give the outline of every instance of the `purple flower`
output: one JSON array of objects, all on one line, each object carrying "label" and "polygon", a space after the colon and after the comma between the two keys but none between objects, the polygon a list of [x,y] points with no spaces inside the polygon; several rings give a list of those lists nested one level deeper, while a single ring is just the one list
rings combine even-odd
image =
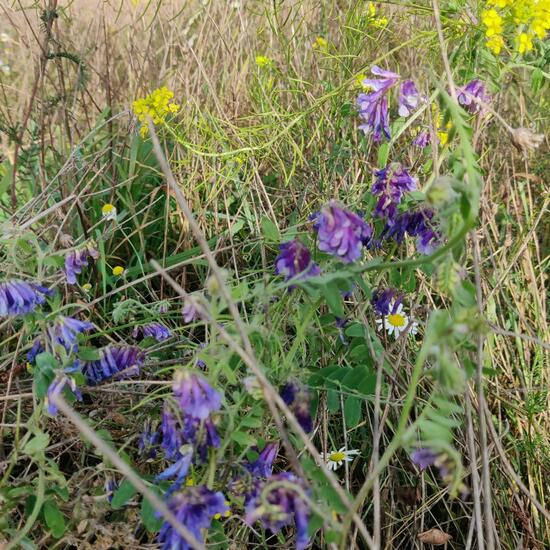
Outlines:
[{"label": "purple flower", "polygon": [[186,443],[192,443],[196,450],[195,463],[203,463],[206,461],[209,448],[219,448],[221,442],[215,425],[211,419],[200,420],[186,415],[183,422],[183,436]]},{"label": "purple flower", "polygon": [[411,453],[410,457],[412,462],[421,470],[423,470],[435,464],[438,456],[435,452],[428,448],[420,448]]},{"label": "purple flower", "polygon": [[68,353],[76,352],[78,348],[77,343],[77,336],[78,334],[94,328],[93,324],[87,321],[83,321],[67,316],[58,316],[54,324],[47,328],[48,334],[52,347],[63,346]]},{"label": "purple flower", "polygon": [[367,224],[360,216],[346,209],[340,207],[334,202],[332,202],[316,214],[314,227],[318,235],[318,246],[321,251],[337,256],[345,263],[350,263],[360,258],[362,246],[369,241],[373,233],[372,227]]},{"label": "purple flower", "polygon": [[385,168],[375,171],[376,180],[372,187],[371,191],[373,195],[379,197],[378,201],[372,214],[376,217],[386,217],[390,223],[394,220],[397,214],[397,207],[401,201],[405,193],[417,189],[417,180],[413,177],[398,163],[395,163]]},{"label": "purple flower", "polygon": [[[205,486],[186,487],[168,500],[168,507],[177,518],[192,534],[199,542],[204,540],[202,530],[210,528],[213,517],[217,514],[225,514],[228,510],[224,495],[220,492],[213,492]],[[189,550],[193,547],[166,521],[162,526],[157,539],[162,543],[162,550]]]},{"label": "purple flower", "polygon": [[484,110],[483,103],[487,103],[491,100],[491,96],[487,92],[484,83],[478,79],[474,79],[463,87],[457,89],[457,95],[458,103],[464,107],[469,112],[474,114]]},{"label": "purple flower", "polygon": [[441,236],[433,220],[434,212],[428,209],[424,209],[416,211],[400,213],[391,223],[387,222],[381,234],[381,239],[389,240],[393,240],[398,243],[402,243],[406,234],[417,238],[417,249],[420,253],[428,255],[432,254],[437,247],[441,244]]},{"label": "purple flower", "polygon": [[279,444],[275,442],[267,443],[264,448],[259,454],[258,458],[252,463],[245,465],[246,469],[255,477],[268,477],[272,475],[273,463],[278,453]]},{"label": "purple flower", "polygon": [[47,390],[47,394],[45,399],[46,409],[49,414],[56,417],[58,410],[55,402],[55,398],[61,394],[67,385],[74,393],[78,401],[82,401],[82,395],[75,382],[72,378],[63,373],[57,376],[49,386]]},{"label": "purple flower", "polygon": [[171,337],[171,333],[169,329],[161,323],[157,322],[153,322],[148,324],[135,327],[132,333],[133,338],[137,340],[143,339],[147,337],[151,337],[155,339],[159,342],[167,339]]},{"label": "purple flower", "polygon": [[180,448],[179,457],[176,462],[172,464],[166,469],[155,477],[155,482],[173,479],[175,480],[165,497],[167,497],[182,486],[186,478],[193,459],[193,447],[190,445],[185,445]]},{"label": "purple flower", "polygon": [[113,498],[114,493],[118,488],[119,486],[117,482],[114,478],[108,477],[105,482],[104,487],[107,499],[108,502],[111,503]]},{"label": "purple flower", "polygon": [[138,449],[141,455],[148,459],[156,457],[157,452],[156,448],[160,441],[160,437],[161,435],[158,429],[153,431],[150,422],[146,421],[142,432],[138,440]]},{"label": "purple flower", "polygon": [[34,311],[38,305],[42,305],[45,301],[45,296],[52,296],[54,292],[36,283],[31,283],[19,280],[0,281],[0,316],[14,316],[26,314]]},{"label": "purple flower", "polygon": [[31,349],[27,352],[26,357],[28,362],[33,363],[35,360],[37,355],[44,352],[45,350],[44,346],[41,340],[40,339],[36,339],[33,343]]},{"label": "purple flower", "polygon": [[274,533],[279,532],[282,527],[295,524],[296,530],[296,550],[304,550],[309,545],[308,526],[310,512],[307,502],[302,495],[308,494],[304,481],[292,474],[287,472],[270,476],[262,484],[257,484],[245,507],[246,515],[246,522],[250,525],[257,521],[261,522],[264,527]]},{"label": "purple flower", "polygon": [[402,301],[402,297],[395,289],[389,288],[384,289],[378,288],[373,293],[371,299],[371,303],[377,315],[381,316],[385,316],[396,311]]},{"label": "purple flower", "polygon": [[77,280],[76,275],[81,273],[83,267],[87,267],[90,258],[94,260],[99,259],[99,252],[90,244],[81,249],[69,252],[65,258],[65,272],[68,284],[76,284]]},{"label": "purple flower", "polygon": [[212,413],[220,409],[221,405],[221,394],[212,387],[204,377],[193,372],[189,371],[178,371],[175,376],[173,384],[173,390],[183,413],[187,416],[204,420]]},{"label": "purple flower", "polygon": [[416,137],[413,142],[413,144],[419,147],[424,148],[431,144],[431,133],[428,131],[421,131]]},{"label": "purple flower", "polygon": [[366,135],[373,134],[373,138],[376,142],[381,141],[383,133],[389,140],[390,136],[387,93],[389,89],[395,85],[399,78],[398,74],[388,71],[386,71],[374,65],[370,71],[376,76],[382,77],[378,79],[364,79],[363,84],[374,90],[370,93],[360,93],[357,99],[357,104],[359,115],[364,121],[359,127]]},{"label": "purple flower", "polygon": [[166,405],[165,406],[162,413],[161,427],[162,439],[161,445],[168,460],[176,460],[179,455],[179,450],[184,443],[183,431],[179,425],[178,420]]},{"label": "purple flower", "polygon": [[310,252],[307,247],[298,240],[295,239],[279,245],[280,253],[275,262],[275,273],[284,276],[286,281],[298,277],[298,280],[304,280],[319,275],[320,269],[318,265],[312,262]]},{"label": "purple flower", "polygon": [[129,376],[139,374],[140,368],[144,361],[145,357],[142,351],[138,348],[134,346],[109,346],[100,350],[100,359],[91,361],[84,362],[82,366],[82,371],[90,385],[94,385],[114,376]]},{"label": "purple flower", "polygon": [[[206,368],[206,364],[204,360],[199,357],[198,358],[198,353],[195,359],[195,365],[197,368],[204,369]],[[206,344],[202,342],[199,345],[200,350],[202,350],[206,348]]]},{"label": "purple flower", "polygon": [[190,323],[194,321],[197,317],[197,311],[195,306],[193,302],[189,299],[185,299],[184,304],[184,308],[183,306],[182,313],[183,319],[185,323]]},{"label": "purple flower", "polygon": [[413,81],[411,80],[406,80],[401,84],[399,96],[399,107],[398,112],[400,116],[407,117],[418,107],[420,100],[420,95]]},{"label": "purple flower", "polygon": [[281,397],[285,403],[289,408],[304,431],[307,433],[312,432],[313,426],[310,409],[310,395],[308,389],[300,385],[297,381],[291,380],[284,385],[280,392]]}]

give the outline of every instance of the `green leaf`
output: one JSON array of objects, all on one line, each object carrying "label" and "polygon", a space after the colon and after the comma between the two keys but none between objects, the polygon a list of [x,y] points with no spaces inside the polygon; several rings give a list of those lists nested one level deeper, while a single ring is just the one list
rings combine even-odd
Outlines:
[{"label": "green leaf", "polygon": [[358,323],[352,323],[345,328],[345,335],[355,338],[364,338],[365,336],[364,326],[362,324]]},{"label": "green leaf", "polygon": [[262,426],[264,421],[260,418],[252,416],[245,416],[241,421],[241,426],[252,428],[258,428]]},{"label": "green leaf", "polygon": [[344,415],[346,423],[346,426],[348,429],[354,427],[359,423],[361,419],[362,407],[361,408],[362,402],[360,398],[353,396],[348,396],[344,403]]},{"label": "green leaf", "polygon": [[335,316],[340,318],[344,317],[344,311],[342,299],[338,286],[335,282],[331,282],[326,284],[322,289],[322,292],[326,300],[328,306],[331,311]]},{"label": "green leaf", "polygon": [[249,434],[244,432],[236,431],[231,434],[230,438],[239,444],[244,447],[252,446],[256,444],[256,439]]},{"label": "green leaf", "polygon": [[270,242],[281,242],[281,237],[279,231],[276,225],[272,220],[265,216],[263,216],[260,221],[263,235],[266,240]]},{"label": "green leaf", "polygon": [[336,390],[330,389],[327,392],[327,407],[331,413],[337,413],[340,409],[340,394]]},{"label": "green leaf", "polygon": [[114,509],[119,509],[123,507],[137,492],[137,490],[129,480],[125,479],[114,493],[111,502],[111,507]]},{"label": "green leaf", "polygon": [[389,152],[389,144],[388,142],[384,142],[379,146],[378,151],[378,167],[382,169],[386,166],[388,158]]},{"label": "green leaf", "polygon": [[[157,517],[156,510],[150,502],[144,497],[141,505],[140,516],[144,525],[146,529],[149,533],[155,533],[159,531],[162,525],[163,521],[163,517]],[[151,491],[161,498],[162,498],[162,492],[158,488],[154,487],[150,487]]]},{"label": "green leaf", "polygon": [[37,431],[34,437],[29,440],[26,444],[23,449],[23,453],[30,456],[34,456],[43,452],[48,445],[49,441],[49,435],[43,432]]},{"label": "green leaf", "polygon": [[362,365],[359,365],[353,369],[346,375],[342,381],[342,385],[365,396],[370,396],[374,394],[376,385],[376,373]]},{"label": "green leaf", "polygon": [[60,538],[64,535],[65,531],[65,522],[63,514],[59,510],[55,502],[51,500],[47,500],[44,504],[42,509],[45,521],[47,526],[50,530],[54,538]]},{"label": "green leaf", "polygon": [[79,358],[85,361],[94,361],[100,359],[100,353],[96,348],[84,346],[79,346],[78,353]]}]

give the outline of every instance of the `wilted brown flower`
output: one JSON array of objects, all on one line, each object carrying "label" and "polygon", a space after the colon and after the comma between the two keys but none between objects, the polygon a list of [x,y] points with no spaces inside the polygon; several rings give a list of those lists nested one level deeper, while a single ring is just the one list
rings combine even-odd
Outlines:
[{"label": "wilted brown flower", "polygon": [[438,529],[433,528],[423,532],[417,535],[417,539],[421,542],[426,544],[430,544],[434,546],[438,546],[446,544],[450,540],[452,539],[452,536]]},{"label": "wilted brown flower", "polygon": [[527,128],[520,127],[520,128],[513,129],[511,135],[513,144],[520,150],[528,151],[533,150],[539,147],[544,140],[544,134],[537,134]]}]

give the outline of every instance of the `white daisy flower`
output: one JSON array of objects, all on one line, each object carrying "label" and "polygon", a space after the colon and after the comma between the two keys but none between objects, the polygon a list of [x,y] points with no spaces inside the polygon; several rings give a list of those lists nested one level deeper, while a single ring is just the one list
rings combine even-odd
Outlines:
[{"label": "white daisy flower", "polygon": [[107,203],[102,206],[102,215],[103,219],[107,221],[109,220],[116,221],[117,211],[116,207],[109,203]]},{"label": "white daisy flower", "polygon": [[[389,309],[390,312],[382,318],[375,320],[379,331],[384,328],[388,331],[389,335],[394,335],[396,340],[405,329],[406,329],[409,324],[409,319],[407,315],[403,310],[403,304],[399,304],[396,310],[392,312],[393,308],[393,304],[390,304]],[[416,334],[418,330],[418,323],[413,321],[408,334]]]},{"label": "white daisy flower", "polygon": [[344,462],[350,462],[354,460],[353,456],[359,454],[359,450],[356,449],[352,450],[346,450],[344,446],[337,451],[335,451],[328,453],[323,453],[323,459],[328,469],[334,471],[340,467]]}]

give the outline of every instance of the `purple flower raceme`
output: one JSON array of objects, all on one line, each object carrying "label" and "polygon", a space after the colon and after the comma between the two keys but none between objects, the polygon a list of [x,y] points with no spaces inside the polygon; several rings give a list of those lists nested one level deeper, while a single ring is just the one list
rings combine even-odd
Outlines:
[{"label": "purple flower raceme", "polygon": [[427,147],[431,142],[431,135],[429,131],[420,131],[413,141],[413,145],[423,148]]},{"label": "purple flower raceme", "polygon": [[278,453],[279,445],[276,441],[271,443],[267,443],[264,448],[259,454],[258,458],[253,462],[244,466],[254,477],[260,477],[265,478],[272,475],[273,463]]},{"label": "purple flower raceme", "polygon": [[411,461],[421,470],[424,470],[429,467],[435,464],[438,458],[438,454],[432,450],[428,448],[421,448],[412,452],[410,456]]},{"label": "purple flower raceme", "polygon": [[143,339],[147,337],[151,337],[155,339],[159,342],[167,339],[171,337],[171,332],[166,326],[161,323],[157,322],[152,322],[146,325],[136,326],[133,331],[132,335],[134,339],[139,340]]},{"label": "purple flower raceme", "polygon": [[280,253],[275,262],[275,273],[284,276],[286,281],[296,278],[303,281],[320,274],[320,267],[312,261],[310,251],[301,241],[295,239],[279,245]]},{"label": "purple flower raceme", "polygon": [[310,512],[307,502],[302,496],[308,494],[304,481],[291,473],[285,473],[269,476],[263,483],[257,483],[245,506],[246,516],[246,521],[250,526],[259,520],[264,527],[274,533],[279,532],[284,527],[294,524],[296,528],[296,550],[304,550],[309,545],[308,527]]},{"label": "purple flower raceme", "polygon": [[45,348],[42,341],[39,339],[35,339],[31,348],[27,353],[26,356],[28,362],[33,363],[35,360],[37,355],[44,352]]},{"label": "purple flower raceme", "polygon": [[342,208],[333,201],[318,213],[314,214],[314,228],[317,232],[319,250],[338,257],[345,263],[351,263],[361,257],[361,249],[372,237],[373,229],[358,215],[346,209]]},{"label": "purple flower raceme", "polygon": [[130,376],[138,374],[145,358],[144,353],[138,347],[132,346],[109,346],[100,350],[100,359],[84,362],[82,366],[82,371],[90,385],[94,385],[114,376]]},{"label": "purple flower raceme", "polygon": [[[223,515],[229,510],[224,495],[220,492],[215,492],[203,486],[187,487],[170,498],[167,503],[168,507],[177,518],[192,534],[199,542],[204,540],[202,530],[210,528],[214,516],[218,514]],[[157,539],[162,543],[162,550],[189,550],[193,547],[166,521],[162,526]]]},{"label": "purple flower raceme", "polygon": [[374,90],[371,93],[360,93],[357,99],[357,104],[359,115],[364,121],[359,127],[366,135],[372,134],[375,142],[381,141],[383,133],[389,140],[390,136],[387,91],[396,84],[399,78],[398,74],[384,70],[377,66],[373,66],[370,72],[381,78],[375,79],[365,79],[362,84]]},{"label": "purple flower raceme", "polygon": [[39,306],[45,303],[46,296],[53,296],[53,291],[38,284],[14,279],[6,281],[0,282],[0,316],[15,316],[22,315],[33,312]]},{"label": "purple flower raceme", "polygon": [[310,408],[310,395],[309,391],[295,380],[291,380],[284,385],[280,391],[281,398],[289,408],[304,431],[308,433],[312,431],[313,427]]},{"label": "purple flower raceme", "polygon": [[153,431],[151,425],[150,421],[146,421],[142,432],[138,440],[138,449],[141,455],[147,459],[155,458],[157,454],[157,447],[160,442],[161,435],[158,429]]},{"label": "purple flower raceme", "polygon": [[182,316],[185,323],[190,323],[197,319],[197,311],[195,306],[193,302],[189,299],[185,299],[184,304],[182,311]]},{"label": "purple flower raceme", "polygon": [[108,502],[111,503],[114,495],[114,493],[119,487],[119,486],[117,482],[114,478],[108,477],[105,482],[104,487],[104,488]]},{"label": "purple flower raceme", "polygon": [[398,112],[401,117],[408,117],[418,107],[421,98],[415,84],[412,80],[406,80],[401,84],[399,96],[399,107]]},{"label": "purple flower raceme", "polygon": [[76,397],[78,401],[82,401],[82,395],[76,384],[75,380],[64,373],[57,376],[49,386],[47,390],[45,401],[47,411],[51,416],[56,416],[58,411],[55,401],[55,398],[61,394],[65,387],[69,387]]},{"label": "purple flower raceme", "polygon": [[65,272],[68,284],[76,284],[77,280],[76,275],[82,273],[82,268],[88,266],[90,258],[96,261],[99,257],[99,253],[92,244],[89,244],[83,248],[69,252],[65,258]]},{"label": "purple flower raceme", "polygon": [[397,207],[400,203],[405,193],[417,189],[417,179],[409,174],[399,163],[393,163],[385,168],[375,171],[376,180],[371,189],[372,194],[379,199],[372,214],[376,217],[386,217],[389,224],[394,220],[397,214]]},{"label": "purple flower raceme", "polygon": [[182,370],[177,372],[174,378],[173,387],[173,391],[177,399],[183,413],[187,416],[204,420],[212,413],[220,409],[221,405],[221,394],[211,386],[203,376],[191,371]]},{"label": "purple flower raceme", "polygon": [[371,303],[377,315],[383,317],[395,312],[400,304],[402,303],[402,295],[392,288],[378,288],[373,293],[371,297]]},{"label": "purple flower raceme", "polygon": [[188,474],[193,458],[194,449],[193,449],[192,445],[183,445],[179,451],[179,458],[165,470],[155,477],[155,482],[164,481],[174,479],[174,481],[170,488],[165,494],[165,498],[168,498],[171,494],[182,486]]},{"label": "purple flower raceme", "polygon": [[77,335],[94,328],[93,324],[87,321],[83,321],[67,316],[58,316],[53,324],[49,326],[47,330],[51,345],[55,349],[56,346],[63,346],[68,353],[76,352],[78,348],[77,343]]},{"label": "purple flower raceme", "polygon": [[179,454],[179,450],[185,442],[183,432],[178,419],[172,412],[166,404],[162,412],[161,427],[162,438],[161,445],[168,460],[177,460]]},{"label": "purple flower raceme", "polygon": [[478,79],[474,79],[462,87],[457,89],[457,95],[458,103],[464,107],[468,111],[473,114],[476,114],[484,111],[483,103],[487,103],[491,100],[491,96],[487,92],[484,83]]}]

